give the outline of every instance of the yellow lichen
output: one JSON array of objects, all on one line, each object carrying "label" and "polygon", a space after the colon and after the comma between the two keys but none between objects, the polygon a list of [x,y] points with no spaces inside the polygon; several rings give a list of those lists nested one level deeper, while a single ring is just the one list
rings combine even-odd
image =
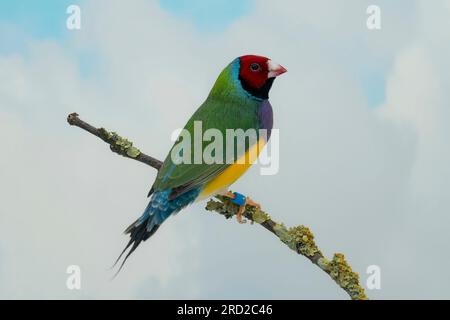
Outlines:
[{"label": "yellow lichen", "polygon": [[111,144],[111,148],[116,152],[120,153],[121,155],[125,155],[129,157],[134,158],[138,157],[141,153],[141,152],[138,148],[134,147],[132,142],[127,139],[120,136],[115,132],[110,132],[103,128],[100,128],[101,135],[106,139],[108,140],[112,140],[113,144]]},{"label": "yellow lichen", "polygon": [[367,299],[367,297],[364,290],[359,283],[359,275],[353,271],[345,259],[343,254],[338,253],[333,256],[332,262],[331,260],[328,265],[328,270],[330,275],[342,288],[348,292],[352,299],[357,300],[363,300]]},{"label": "yellow lichen", "polygon": [[314,256],[316,253],[320,253],[320,251],[315,243],[313,233],[306,227],[301,225],[289,229],[289,233],[296,245],[297,251],[301,254],[310,257]]},{"label": "yellow lichen", "polygon": [[291,247],[292,243],[292,237],[289,232],[287,228],[282,224],[278,224],[277,222],[273,228],[273,229],[275,233],[279,238],[279,239],[290,247]]},{"label": "yellow lichen", "polygon": [[317,265],[323,270],[327,271],[329,268],[330,261],[324,257],[322,257],[317,260]]},{"label": "yellow lichen", "polygon": [[[328,274],[340,287],[346,291],[353,300],[364,300],[369,298],[365,294],[364,288],[360,284],[359,279],[359,275],[352,271],[343,254],[335,254],[331,261],[325,258],[315,243],[313,234],[310,229],[302,225],[288,229],[281,223],[276,223],[271,220],[272,230],[282,242],[298,253],[309,258],[315,264]],[[228,198],[221,196],[216,196],[220,201],[216,201],[210,200],[205,208],[211,211],[215,211],[229,218],[236,214],[239,207],[231,202]],[[260,224],[271,219],[269,215],[258,209],[247,207],[246,213],[247,217],[251,217],[252,220]]]},{"label": "yellow lichen", "polygon": [[138,157],[140,154],[140,150],[133,146],[130,146],[132,147],[128,148],[127,153],[128,156],[134,158]]},{"label": "yellow lichen", "polygon": [[252,220],[255,222],[260,224],[265,222],[266,221],[271,219],[269,215],[262,211],[258,209],[259,210],[255,210],[252,214]]}]

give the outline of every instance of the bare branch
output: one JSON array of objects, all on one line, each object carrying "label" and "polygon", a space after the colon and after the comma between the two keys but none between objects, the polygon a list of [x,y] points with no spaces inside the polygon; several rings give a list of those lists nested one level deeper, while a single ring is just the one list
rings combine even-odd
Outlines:
[{"label": "bare branch", "polygon": [[[308,259],[326,273],[354,300],[363,300],[368,299],[363,288],[360,283],[359,275],[355,273],[345,259],[344,255],[339,253],[334,254],[332,260],[328,260],[322,253],[315,242],[313,233],[306,227],[302,225],[288,229],[282,224],[275,222],[268,214],[261,210],[251,206],[247,206],[243,215],[253,223],[257,223],[275,235],[286,245],[294,251]],[[158,170],[163,166],[161,161],[143,153],[133,145],[133,143],[121,137],[115,132],[110,132],[103,128],[96,128],[80,119],[78,113],[73,113],[68,116],[67,120],[70,125],[76,126],[98,137],[111,146],[110,149],[114,152],[125,157],[144,163]],[[221,196],[216,196],[217,200],[210,200],[206,206],[206,210],[216,212],[228,219],[235,215],[240,207],[230,202],[228,198]]]}]

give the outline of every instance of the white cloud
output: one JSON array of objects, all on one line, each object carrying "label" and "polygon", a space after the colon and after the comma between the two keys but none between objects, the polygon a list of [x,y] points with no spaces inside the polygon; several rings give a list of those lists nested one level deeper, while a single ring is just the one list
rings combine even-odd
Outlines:
[{"label": "white cloud", "polygon": [[[448,23],[440,9],[448,8],[448,1],[432,5],[418,1],[407,14],[401,4],[381,3],[384,24],[381,33],[370,33],[365,27],[365,2],[355,1],[343,5],[309,1],[257,2],[252,14],[237,21],[226,32],[212,36],[199,33],[189,24],[174,18],[150,1],[137,1],[125,6],[119,1],[83,3],[83,27],[66,46],[48,41],[31,42],[25,54],[0,56],[0,132],[4,139],[0,164],[2,202],[0,220],[0,298],[50,297],[77,298],[345,298],[345,294],[325,275],[301,257],[296,256],[257,226],[241,226],[205,212],[199,204],[170,219],[155,236],[136,251],[121,275],[111,283],[108,268],[127,240],[120,232],[139,215],[146,203],[145,195],[155,175],[146,167],[111,155],[106,146],[63,121],[68,112],[76,111],[89,120],[127,135],[144,150],[162,158],[169,148],[171,131],[181,126],[205,97],[220,69],[237,55],[253,52],[267,55],[286,66],[290,72],[275,82],[271,98],[275,111],[275,121],[281,135],[281,163],[279,176],[261,177],[254,168],[235,187],[259,200],[273,217],[290,225],[302,223],[311,226],[327,256],[342,250],[362,276],[370,263],[382,266],[382,291],[368,293],[373,297],[449,297],[447,270],[450,260],[442,254],[448,241],[448,191],[449,171],[448,120],[449,50],[441,39],[448,36]],[[375,64],[392,66],[387,77],[386,102],[379,110],[370,109],[355,73]],[[65,287],[65,270],[68,264],[79,264],[83,271],[82,292],[70,292]],[[95,55],[99,63],[95,77],[82,76],[76,54],[87,51]],[[396,22],[406,15],[410,28]]]}]

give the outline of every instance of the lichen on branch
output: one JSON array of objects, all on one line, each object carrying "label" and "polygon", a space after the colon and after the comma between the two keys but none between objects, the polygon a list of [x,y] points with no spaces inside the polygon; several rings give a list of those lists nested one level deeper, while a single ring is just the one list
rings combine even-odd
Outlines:
[{"label": "lichen on branch", "polygon": [[137,158],[141,154],[140,150],[133,146],[133,143],[127,139],[120,136],[115,132],[110,132],[103,128],[100,128],[101,135],[104,136],[106,140],[111,141],[110,147],[112,151],[124,156],[132,158]]},{"label": "lichen on branch", "polygon": [[[333,258],[330,262],[322,253],[315,242],[313,234],[308,227],[302,225],[290,228],[285,227],[284,224],[275,222],[269,215],[260,209],[250,206],[246,206],[243,216],[250,221],[261,225],[274,234],[286,245],[292,250],[307,258],[325,272],[343,289],[344,289],[353,300],[364,300],[368,299],[362,286],[359,280],[359,275],[355,273],[345,259],[344,255],[339,253],[334,254]],[[237,214],[239,206],[231,202],[228,198],[221,196],[216,196],[217,200],[210,199],[206,206],[206,210],[216,212],[228,219]]]},{"label": "lichen on branch", "polygon": [[161,161],[143,153],[137,148],[133,146],[133,143],[127,139],[122,137],[114,132],[110,132],[104,128],[97,128],[91,125],[80,119],[78,113],[72,113],[67,116],[67,121],[70,125],[78,127],[96,136],[108,144],[109,144],[111,151],[127,158],[133,159],[148,165],[158,170],[159,170],[162,165]]}]

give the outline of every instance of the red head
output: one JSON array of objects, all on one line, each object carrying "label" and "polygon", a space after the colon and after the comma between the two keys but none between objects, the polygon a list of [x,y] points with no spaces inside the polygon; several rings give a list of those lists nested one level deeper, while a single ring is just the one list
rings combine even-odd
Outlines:
[{"label": "red head", "polygon": [[266,99],[268,98],[268,93],[272,85],[275,78],[288,71],[285,68],[269,59],[265,57],[253,55],[247,55],[239,57],[240,61],[239,79],[241,80],[242,86],[245,90],[254,96],[259,98]]}]

